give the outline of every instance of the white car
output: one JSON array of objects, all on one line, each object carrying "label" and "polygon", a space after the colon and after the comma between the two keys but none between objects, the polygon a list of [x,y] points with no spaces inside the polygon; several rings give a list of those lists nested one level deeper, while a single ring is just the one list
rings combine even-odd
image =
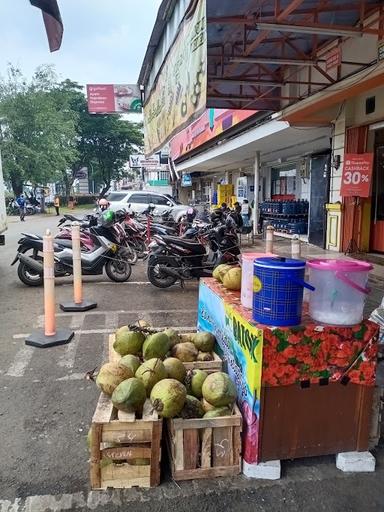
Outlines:
[{"label": "white car", "polygon": [[148,208],[150,204],[154,205],[156,213],[160,214],[167,210],[171,210],[173,216],[176,221],[180,220],[181,216],[185,214],[189,206],[176,203],[174,199],[167,195],[146,191],[119,191],[109,193],[106,199],[109,201],[111,210],[116,211],[122,209],[130,210],[136,213],[141,213]]}]

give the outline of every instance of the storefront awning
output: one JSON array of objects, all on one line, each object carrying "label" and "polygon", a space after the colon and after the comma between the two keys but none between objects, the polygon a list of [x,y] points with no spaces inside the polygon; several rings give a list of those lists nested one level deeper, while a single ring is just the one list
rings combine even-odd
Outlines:
[{"label": "storefront awning", "polygon": [[[341,41],[343,37],[353,39],[369,36],[384,37],[382,21],[380,30],[378,24],[384,15],[382,3],[375,0],[330,0],[326,1],[308,0],[278,0],[250,2],[246,0],[207,0],[207,53],[208,77],[207,106],[218,108],[234,108],[275,111],[281,110],[282,105],[293,104],[302,99],[302,93],[293,87],[283,93],[282,88],[286,85],[299,86],[326,87],[338,81],[338,78],[328,71],[328,64],[325,58],[318,58],[317,51],[332,41]],[[360,55],[339,63],[353,67],[354,72],[371,65]],[[304,68],[308,71],[304,80],[298,77],[296,72],[300,68]],[[371,13],[375,13],[374,18],[365,24],[360,21],[366,19]]]},{"label": "storefront awning", "polygon": [[215,172],[237,170],[241,168],[245,170],[253,167],[256,152],[260,151],[262,165],[271,165],[293,158],[300,158],[305,155],[329,149],[330,143],[331,127],[300,128],[292,127],[286,121],[273,120],[249,130],[234,138],[222,141],[215,146],[191,158],[175,163],[175,167],[178,172],[193,172],[197,171],[206,172]]}]

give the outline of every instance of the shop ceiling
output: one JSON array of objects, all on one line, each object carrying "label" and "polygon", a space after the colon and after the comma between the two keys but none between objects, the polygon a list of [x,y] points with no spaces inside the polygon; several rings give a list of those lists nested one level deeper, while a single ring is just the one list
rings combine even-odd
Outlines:
[{"label": "shop ceiling", "polygon": [[297,128],[284,121],[273,120],[251,129],[231,139],[224,140],[219,144],[201,153],[176,164],[176,169],[181,172],[212,172],[229,171],[242,169],[244,171],[253,169],[256,151],[260,152],[262,166],[272,167],[277,164],[291,160],[298,160],[313,153],[329,150],[330,146],[331,128],[327,127]]},{"label": "shop ceiling", "polygon": [[[207,0],[208,87],[207,106],[216,108],[249,109],[263,111],[278,111],[288,104],[294,104],[304,96],[282,95],[282,86],[289,84],[298,84],[295,69],[303,66],[308,68],[308,78],[306,82],[300,81],[300,85],[307,85],[308,96],[311,92],[311,87],[321,86],[326,87],[338,82],[327,73],[324,60],[315,58],[319,49],[330,42],[343,37],[359,38],[366,34],[379,36],[384,28],[384,1],[371,0]],[[377,11],[376,23],[380,17],[379,28],[372,28],[373,23],[363,25],[360,21]],[[355,66],[356,73],[373,63],[349,61],[345,63]],[[316,70],[317,82],[311,79],[311,69]],[[318,76],[320,72],[322,79],[320,83]]]}]

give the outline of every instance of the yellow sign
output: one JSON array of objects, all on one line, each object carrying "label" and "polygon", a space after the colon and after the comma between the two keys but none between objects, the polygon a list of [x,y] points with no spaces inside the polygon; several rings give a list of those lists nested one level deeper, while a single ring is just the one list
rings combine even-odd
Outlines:
[{"label": "yellow sign", "polygon": [[236,365],[242,373],[242,383],[241,398],[246,401],[254,412],[259,413],[259,404],[261,389],[262,364],[263,346],[263,330],[257,328],[251,324],[245,319],[229,305],[225,303],[225,314],[229,323],[229,328],[232,332],[232,352]]},{"label": "yellow sign", "polygon": [[158,75],[154,86],[149,97],[144,106],[144,120],[145,151],[148,155],[162,148],[175,134],[185,127],[194,119],[201,115],[206,105],[206,92],[207,84],[206,69],[207,65],[206,8],[205,0],[200,0],[192,13],[188,13],[182,24],[176,39],[171,48]]}]

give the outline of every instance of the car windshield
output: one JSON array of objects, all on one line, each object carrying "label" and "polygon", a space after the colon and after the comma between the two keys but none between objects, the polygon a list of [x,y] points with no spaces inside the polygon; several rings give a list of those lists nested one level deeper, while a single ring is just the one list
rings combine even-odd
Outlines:
[{"label": "car windshield", "polygon": [[110,202],[123,201],[127,195],[127,193],[111,193],[107,196],[107,200]]}]

